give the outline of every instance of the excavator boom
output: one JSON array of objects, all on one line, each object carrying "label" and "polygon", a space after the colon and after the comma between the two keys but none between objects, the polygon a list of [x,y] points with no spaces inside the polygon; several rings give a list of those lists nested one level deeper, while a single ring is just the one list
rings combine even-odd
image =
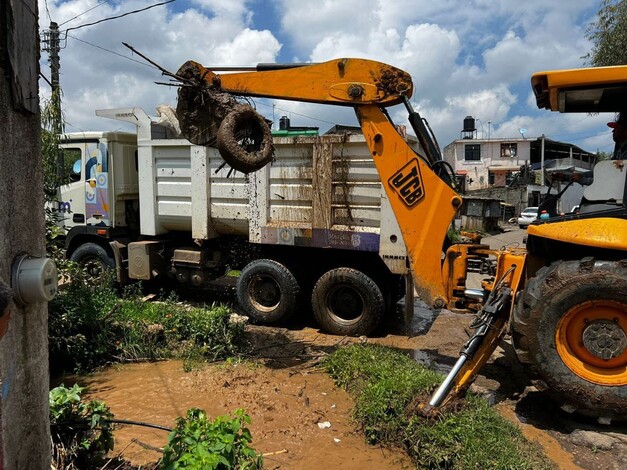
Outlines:
[{"label": "excavator boom", "polygon": [[217,74],[197,63],[189,61],[180,68],[177,74],[200,86],[227,94],[292,100],[353,107],[356,113],[386,193],[399,224],[409,255],[417,290],[425,302],[438,308],[446,307],[447,297],[441,271],[442,248],[448,228],[463,199],[434,171],[432,160],[414,152],[399,133],[383,108],[406,102],[413,90],[410,74],[392,66],[371,60],[350,58],[333,60],[323,63],[273,70]]},{"label": "excavator boom", "polygon": [[389,107],[403,102],[403,96],[410,98],[413,91],[412,80],[408,73],[392,66],[365,59],[339,59],[322,63],[270,70],[266,67],[254,72],[231,73],[219,75],[192,60],[182,66],[177,75],[189,74],[190,69],[196,69],[196,75],[209,86],[216,87],[225,92],[243,96],[250,96],[349,106],[372,104]]}]

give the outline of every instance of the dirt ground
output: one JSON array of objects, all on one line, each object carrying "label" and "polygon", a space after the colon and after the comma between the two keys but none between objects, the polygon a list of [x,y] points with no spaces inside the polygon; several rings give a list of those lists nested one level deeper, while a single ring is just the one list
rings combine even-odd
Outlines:
[{"label": "dirt ground", "polygon": [[[251,428],[255,448],[265,454],[266,468],[294,468],[305,469],[335,466],[347,469],[369,468],[394,469],[411,468],[411,464],[400,450],[368,446],[351,418],[352,400],[347,393],[336,388],[330,378],[318,368],[318,360],[338,346],[356,341],[366,341],[395,347],[409,354],[418,361],[445,373],[453,365],[461,347],[467,339],[470,316],[443,311],[437,314],[416,301],[415,314],[410,323],[404,324],[401,305],[397,317],[388,319],[372,338],[344,338],[320,333],[309,314],[280,327],[249,326],[258,362],[264,366],[253,367],[249,364],[230,366],[216,364],[185,374],[180,362],[174,361],[118,366],[81,380],[90,388],[91,396],[104,399],[118,419],[136,420],[172,427],[177,416],[183,416],[189,407],[203,408],[212,416],[228,414],[239,408],[245,408],[252,420]],[[506,340],[482,371],[474,386],[475,391],[485,395],[504,416],[519,425],[529,439],[538,443],[559,469],[627,469],[627,425],[618,423],[603,425],[566,414],[530,385]],[[116,433],[116,450],[136,464],[153,462],[160,456],[156,450],[166,443],[167,432],[134,426],[123,426]],[[495,245],[518,243],[525,231],[514,230],[488,241]]]}]

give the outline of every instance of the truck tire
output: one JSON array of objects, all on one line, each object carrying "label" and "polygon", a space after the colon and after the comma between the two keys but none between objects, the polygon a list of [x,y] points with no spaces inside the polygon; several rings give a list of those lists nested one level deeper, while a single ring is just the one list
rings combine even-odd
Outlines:
[{"label": "truck tire", "polygon": [[80,246],[74,251],[70,257],[70,260],[75,262],[83,268],[92,279],[98,279],[107,269],[115,269],[115,261],[102,246],[96,243],[89,242]]},{"label": "truck tire", "polygon": [[532,374],[541,380],[540,384],[547,386],[549,392],[566,410],[606,419],[626,419],[627,413],[627,261],[597,261],[591,257],[578,261],[560,261],[543,268],[528,283],[517,304],[512,323],[513,343],[520,361],[528,366]]},{"label": "truck tire", "polygon": [[322,275],[313,288],[312,297],[312,304],[314,316],[323,330],[332,334],[350,336],[368,335],[377,327],[384,314],[386,307],[384,296],[379,286],[372,279],[362,272],[352,268],[335,268]]},{"label": "truck tire", "polygon": [[236,288],[238,301],[245,314],[257,322],[270,324],[279,322],[287,319],[294,313],[298,305],[300,289],[297,280],[291,271],[281,263],[267,259],[259,259],[253,261],[246,266],[238,279]]},{"label": "truck tire", "polygon": [[272,160],[274,151],[273,142],[270,128],[262,116],[249,105],[239,105],[225,117],[220,125],[217,135],[217,147],[223,159],[234,169],[246,174],[260,169]]}]

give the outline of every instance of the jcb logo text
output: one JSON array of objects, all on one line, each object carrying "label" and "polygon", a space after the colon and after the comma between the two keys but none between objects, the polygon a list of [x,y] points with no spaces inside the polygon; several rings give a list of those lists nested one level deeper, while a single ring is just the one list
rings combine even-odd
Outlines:
[{"label": "jcb logo text", "polygon": [[403,202],[409,207],[413,206],[424,197],[424,191],[417,159],[413,159],[391,177],[388,181],[390,185],[400,197]]}]

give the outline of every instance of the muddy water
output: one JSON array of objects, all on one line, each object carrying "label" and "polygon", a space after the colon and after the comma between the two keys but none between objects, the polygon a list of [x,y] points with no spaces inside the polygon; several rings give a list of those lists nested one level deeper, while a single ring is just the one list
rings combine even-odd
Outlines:
[{"label": "muddy water", "polygon": [[[353,402],[347,393],[334,387],[332,380],[325,374],[313,369],[272,369],[247,365],[213,365],[199,371],[184,373],[180,361],[163,362],[128,365],[109,369],[83,380],[83,384],[89,387],[91,398],[103,399],[118,419],[142,421],[173,428],[176,417],[185,415],[187,409],[194,407],[202,408],[211,416],[228,414],[239,408],[244,408],[252,418],[251,430],[255,449],[265,454],[265,468],[283,468],[318,469],[323,466],[351,469],[391,469],[412,468],[403,452],[367,446],[350,417]],[[145,447],[161,448],[166,444],[167,431],[124,425],[117,429],[115,450],[136,465],[157,461],[160,453]],[[330,427],[321,428],[318,423],[330,423]]]},{"label": "muddy water", "polygon": [[513,409],[506,404],[502,403],[497,405],[497,409],[505,418],[518,425],[524,435],[529,441],[534,442],[541,446],[546,456],[561,470],[573,470],[582,469],[576,464],[572,455],[564,450],[559,442],[548,433],[542,430],[520,421]]}]

